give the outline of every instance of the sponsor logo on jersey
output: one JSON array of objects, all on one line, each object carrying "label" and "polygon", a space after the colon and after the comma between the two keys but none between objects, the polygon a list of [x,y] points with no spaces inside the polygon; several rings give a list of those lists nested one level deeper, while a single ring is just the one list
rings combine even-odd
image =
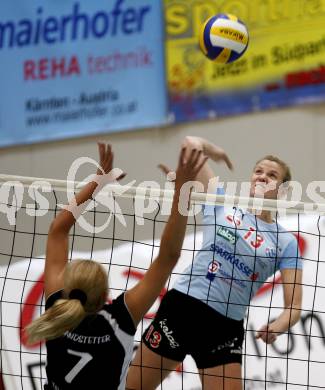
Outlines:
[{"label": "sponsor logo on jersey", "polygon": [[232,265],[242,273],[249,277],[253,274],[253,270],[247,265],[233,254],[229,252],[223,248],[215,244],[211,244],[210,246],[210,250],[214,251],[215,254],[220,256],[220,257],[228,262]]},{"label": "sponsor logo on jersey", "polygon": [[277,249],[274,247],[267,247],[265,251],[265,253],[266,257],[270,257],[274,258],[278,256],[277,255],[279,252],[280,254],[282,250],[279,246]]},{"label": "sponsor logo on jersey", "polygon": [[247,283],[239,279],[233,277],[233,275],[231,275],[220,268],[219,270],[220,276],[220,280],[227,284],[228,285],[232,288],[235,288],[240,291],[248,287]]},{"label": "sponsor logo on jersey", "polygon": [[214,260],[213,261],[209,263],[208,268],[208,272],[206,276],[206,278],[212,281],[215,279],[216,275],[219,270],[221,266],[221,265],[218,261]]},{"label": "sponsor logo on jersey", "polygon": [[219,345],[210,352],[215,353],[221,351],[225,349],[229,349],[229,352],[232,354],[238,354],[242,353],[242,347],[237,345],[239,344],[239,341],[237,337],[236,336],[233,340],[227,341],[223,344],[221,344]]},{"label": "sponsor logo on jersey", "polygon": [[257,280],[259,276],[259,272],[255,272],[250,276],[250,280],[255,281]]},{"label": "sponsor logo on jersey", "polygon": [[167,323],[167,319],[163,319],[162,321],[159,321],[159,324],[161,328],[163,333],[164,333],[168,340],[171,348],[175,349],[175,348],[179,347],[179,343],[175,340],[173,335],[173,331],[168,328]]},{"label": "sponsor logo on jersey", "polygon": [[235,342],[238,342],[238,338],[236,337],[232,340],[228,341],[223,344],[222,344],[217,347],[217,351],[218,349],[219,351],[226,348],[231,348],[235,347]]},{"label": "sponsor logo on jersey", "polygon": [[229,229],[228,229],[225,227],[222,226],[218,228],[217,235],[223,238],[229,242],[234,245],[236,241],[236,234]]}]

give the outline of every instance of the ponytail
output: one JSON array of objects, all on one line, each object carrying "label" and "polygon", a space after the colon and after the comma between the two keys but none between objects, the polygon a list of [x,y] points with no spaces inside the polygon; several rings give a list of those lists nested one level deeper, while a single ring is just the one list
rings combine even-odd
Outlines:
[{"label": "ponytail", "polygon": [[29,325],[26,328],[29,343],[32,344],[42,340],[49,340],[63,336],[66,331],[76,328],[87,315],[96,313],[104,304],[107,298],[108,290],[107,274],[103,266],[95,261],[85,260],[76,260],[67,265],[64,272],[64,288],[63,295],[64,299],[57,300],[52,307]]},{"label": "ponytail", "polygon": [[43,340],[51,340],[62,336],[67,331],[76,328],[85,317],[86,313],[82,304],[78,299],[60,299],[54,303],[54,305],[38,318],[29,325],[26,329],[29,344],[33,344]]}]

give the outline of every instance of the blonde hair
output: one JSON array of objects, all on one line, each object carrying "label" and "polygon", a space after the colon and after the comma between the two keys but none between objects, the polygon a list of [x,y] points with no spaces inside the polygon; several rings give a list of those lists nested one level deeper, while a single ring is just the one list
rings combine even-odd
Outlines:
[{"label": "blonde hair", "polygon": [[[38,318],[25,328],[27,333],[29,343],[33,344],[43,340],[50,340],[61,336],[67,331],[76,328],[87,315],[96,313],[105,303],[108,292],[108,285],[107,274],[104,268],[98,262],[87,260],[76,260],[67,265],[64,272],[64,283],[63,298],[56,301],[54,305]],[[84,305],[79,299],[69,298],[70,291],[78,289],[82,291],[85,295],[85,301]]]},{"label": "blonde hair", "polygon": [[292,178],[290,169],[288,165],[285,162],[279,158],[273,155],[266,155],[266,156],[260,159],[256,162],[255,167],[261,162],[265,160],[271,161],[277,163],[282,168],[283,172],[283,177],[282,182],[285,183],[291,181]]}]

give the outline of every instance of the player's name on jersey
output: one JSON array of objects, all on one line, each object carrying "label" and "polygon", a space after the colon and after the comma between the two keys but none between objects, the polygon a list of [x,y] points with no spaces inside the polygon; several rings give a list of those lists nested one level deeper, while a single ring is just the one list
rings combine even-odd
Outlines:
[{"label": "player's name on jersey", "polygon": [[68,331],[65,333],[65,337],[69,338],[75,342],[83,344],[100,344],[105,343],[110,341],[111,337],[110,335],[98,336],[86,336],[74,333]]}]

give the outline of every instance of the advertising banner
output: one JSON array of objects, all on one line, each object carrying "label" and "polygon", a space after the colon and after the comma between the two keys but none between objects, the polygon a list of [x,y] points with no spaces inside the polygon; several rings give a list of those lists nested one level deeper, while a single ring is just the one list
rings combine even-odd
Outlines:
[{"label": "advertising banner", "polygon": [[[301,319],[288,333],[279,336],[275,343],[268,345],[255,338],[256,332],[263,325],[277,317],[283,309],[283,292],[278,273],[275,278],[275,284],[268,282],[263,285],[249,305],[245,322],[246,335],[243,347],[243,365],[242,372],[246,390],[262,389],[268,390],[289,388],[291,390],[324,388],[324,375],[325,361],[324,357],[325,323],[324,303],[325,297],[325,283],[323,254],[325,249],[323,236],[324,222],[317,217],[300,217],[284,219],[280,224],[293,232],[300,228],[299,241],[304,264],[303,285],[303,299]],[[41,390],[46,378],[45,370],[46,358],[44,345],[27,346],[25,334],[19,331],[20,326],[24,327],[40,314],[41,308],[40,303],[44,304],[43,283],[44,261],[39,257],[35,259],[21,259],[10,266],[8,270],[5,265],[0,266],[0,272],[7,279],[1,278],[2,302],[2,337],[1,345],[2,371],[5,389],[16,390],[23,388],[27,390]],[[159,241],[155,241],[154,254],[152,250],[152,239],[140,244],[129,242],[110,250],[94,251],[91,256],[99,261],[107,258],[111,261],[109,282],[112,298],[116,297],[124,290],[131,287],[143,277],[144,270],[148,268],[158,251]],[[191,357],[187,356],[182,366],[165,380],[162,388],[190,390],[200,390],[201,386],[197,369]],[[202,233],[194,235],[187,235],[183,247],[182,256],[173,273],[167,288],[171,288],[186,266],[193,261],[193,250],[201,247]],[[135,349],[138,345],[142,334],[155,314],[159,305],[159,298],[138,328],[135,339]],[[73,251],[72,258],[90,258],[90,253]],[[215,333],[224,331],[222,329],[211,329],[206,325],[212,339]]]},{"label": "advertising banner", "polygon": [[166,116],[166,105],[163,32],[162,21],[163,17],[161,2],[148,0],[98,0],[86,2],[70,0],[31,0],[27,2],[23,0],[1,2],[0,8],[0,58],[1,66],[0,81],[2,90],[0,102],[0,146],[27,143],[152,126],[164,123]]},{"label": "advertising banner", "polygon": [[[324,101],[325,97],[325,36],[324,32],[325,20],[325,0],[314,1],[278,0],[261,1],[257,0],[209,0],[205,1],[191,0],[186,1],[176,0],[165,0],[167,69],[169,100],[170,122],[188,121],[262,110],[278,107]],[[223,65],[212,62],[203,55],[199,48],[199,39],[200,27],[206,19],[218,13],[229,13],[237,16],[246,24],[250,36],[248,48],[244,55],[235,62]]]}]

